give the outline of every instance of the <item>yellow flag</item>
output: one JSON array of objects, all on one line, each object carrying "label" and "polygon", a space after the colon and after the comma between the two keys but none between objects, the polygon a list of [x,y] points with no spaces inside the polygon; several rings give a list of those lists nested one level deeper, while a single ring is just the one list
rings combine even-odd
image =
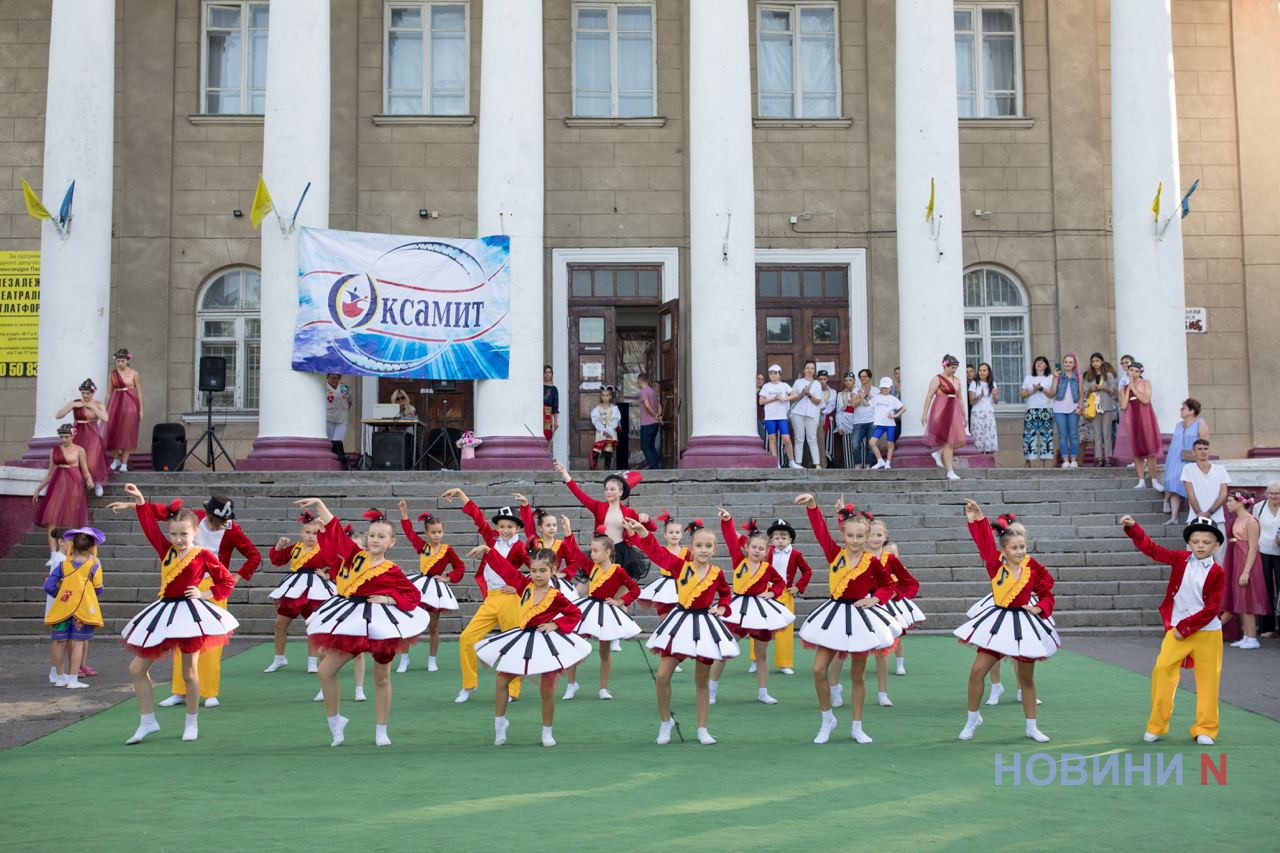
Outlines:
[{"label": "yellow flag", "polygon": [[935,183],[933,178],[931,178],[930,185],[930,195],[927,207],[925,213],[925,222],[931,222],[933,218],[935,203]]},{"label": "yellow flag", "polygon": [[39,197],[23,178],[21,181],[27,211],[28,215],[37,220],[51,220],[52,216],[43,204]]},{"label": "yellow flag", "polygon": [[252,226],[257,229],[268,213],[273,211],[273,202],[263,178],[260,174],[251,209],[250,218]]},{"label": "yellow flag", "polygon": [[1159,221],[1161,195],[1162,191],[1162,180],[1158,185],[1157,192],[1155,195],[1152,206],[1153,220],[1157,222]]}]

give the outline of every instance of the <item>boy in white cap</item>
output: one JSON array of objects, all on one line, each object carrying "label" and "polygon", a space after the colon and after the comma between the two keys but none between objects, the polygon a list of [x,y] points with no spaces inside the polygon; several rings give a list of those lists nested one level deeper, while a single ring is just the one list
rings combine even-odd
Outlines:
[{"label": "boy in white cap", "polygon": [[[877,461],[872,469],[890,469],[896,441],[896,426],[895,419],[900,418],[906,409],[900,399],[893,394],[893,381],[888,377],[883,377],[879,383],[879,394],[871,398],[870,403],[873,415],[873,428],[870,444]],[[887,453],[882,457],[879,444],[881,437],[887,441]]]},{"label": "boy in white cap", "polygon": [[771,364],[768,370],[768,381],[759,389],[758,402],[764,409],[764,423],[768,441],[769,452],[776,457],[779,435],[791,468],[803,468],[801,464],[796,461],[790,435],[788,416],[790,403],[800,396],[790,385],[781,381],[782,370],[779,364]]}]

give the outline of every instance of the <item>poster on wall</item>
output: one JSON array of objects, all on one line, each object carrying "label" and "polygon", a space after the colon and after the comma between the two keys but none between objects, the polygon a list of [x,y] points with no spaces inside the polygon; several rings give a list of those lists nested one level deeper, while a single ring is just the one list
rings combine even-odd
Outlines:
[{"label": "poster on wall", "polygon": [[1203,307],[1185,307],[1185,329],[1188,334],[1202,334],[1207,333],[1207,308]]},{"label": "poster on wall", "polygon": [[1,251],[0,256],[0,377],[35,377],[37,373],[37,354],[39,318],[40,251]]},{"label": "poster on wall", "polygon": [[489,236],[471,240],[391,235],[302,228],[299,246],[299,303],[292,364],[298,371],[444,380],[508,378],[510,350],[510,305],[509,236]]}]

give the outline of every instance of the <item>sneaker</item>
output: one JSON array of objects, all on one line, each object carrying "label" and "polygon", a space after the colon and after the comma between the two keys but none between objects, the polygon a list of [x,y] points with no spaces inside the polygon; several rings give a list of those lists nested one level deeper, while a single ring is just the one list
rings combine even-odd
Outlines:
[{"label": "sneaker", "polygon": [[1246,642],[1247,638],[1242,637],[1241,639],[1236,641],[1229,644],[1230,647],[1234,647],[1238,648],[1242,646]]},{"label": "sneaker", "polygon": [[368,701],[364,690],[362,687],[356,687],[354,697],[354,702],[363,702]]},{"label": "sneaker", "polygon": [[396,671],[398,673],[404,673],[408,671],[410,660],[408,655],[401,655]]},{"label": "sneaker", "polygon": [[55,667],[51,667],[49,673],[48,680],[51,685],[56,684],[58,678],[58,674]]},{"label": "sneaker", "polygon": [[665,745],[670,743],[671,739],[671,734],[675,724],[674,717],[666,721],[660,721],[659,732],[655,742],[660,745]]},{"label": "sneaker", "polygon": [[833,716],[823,720],[818,733],[815,737],[813,742],[816,744],[823,744],[827,743],[837,724],[837,720]]},{"label": "sneaker", "polygon": [[784,667],[779,670],[783,675],[794,676],[795,672],[792,667]]},{"label": "sneaker", "polygon": [[717,743],[717,741],[709,732],[706,728],[699,728],[697,732],[697,738],[700,744],[705,745],[712,745]]},{"label": "sneaker", "polygon": [[69,680],[67,675],[62,674],[58,674],[52,682],[52,686],[60,688],[65,688],[67,685]]},{"label": "sneaker", "polygon": [[331,734],[332,738],[331,743],[331,747],[341,746],[344,741],[344,730],[349,721],[346,717],[338,717],[337,721],[330,724]]},{"label": "sneaker", "polygon": [[1049,737],[1043,733],[1035,726],[1029,726],[1026,731],[1026,736],[1031,739],[1039,743],[1046,743],[1050,741]]},{"label": "sneaker", "polygon": [[314,674],[318,673],[318,658],[314,657],[308,657],[307,672],[309,674]]},{"label": "sneaker", "polygon": [[183,734],[181,739],[184,741],[196,741],[198,738],[198,724],[195,722],[189,722],[185,724]]},{"label": "sneaker", "polygon": [[427,672],[437,672],[439,668],[438,667],[435,657],[430,657],[428,660]]},{"label": "sneaker", "polygon": [[899,659],[897,663],[895,674],[897,676],[904,676],[907,674],[903,660]]},{"label": "sneaker", "polygon": [[1139,480],[1133,488],[1136,490],[1142,490],[1146,488],[1145,481]]},{"label": "sneaker", "polygon": [[571,682],[566,685],[565,693],[562,697],[562,701],[572,700],[576,695],[579,689],[579,685],[578,682]]},{"label": "sneaker", "polygon": [[70,676],[65,686],[68,689],[87,689],[89,685],[78,680],[78,676]]},{"label": "sneaker", "polygon": [[176,706],[185,702],[185,697],[183,696],[174,694],[157,703],[160,707],[171,707]]},{"label": "sneaker", "polygon": [[883,466],[884,471],[885,470],[889,470],[893,468],[892,467],[891,462],[886,460]]},{"label": "sneaker", "polygon": [[953,471],[948,471],[946,475],[946,479],[953,481],[959,481],[961,478]]},{"label": "sneaker", "polygon": [[323,691],[324,690],[320,690],[313,698],[313,702],[322,702],[324,698]]},{"label": "sneaker", "polygon": [[709,682],[709,705],[715,705],[717,700],[718,682]]},{"label": "sneaker", "polygon": [[674,670],[675,673],[682,673],[683,671],[682,667],[678,665],[677,665]]},{"label": "sneaker", "polygon": [[1151,743],[1160,740],[1160,736],[1152,733],[1146,730],[1143,735],[1144,742]]},{"label": "sneaker", "polygon": [[133,745],[140,742],[149,735],[159,731],[161,727],[155,722],[145,722],[140,724],[134,734],[126,741],[126,745]]},{"label": "sneaker", "polygon": [[101,484],[95,484],[94,489],[94,493],[96,497],[103,497],[103,488]]},{"label": "sneaker", "polygon": [[1196,740],[1197,744],[1203,746],[1214,745],[1215,742],[1213,738],[1207,735],[1197,735]]},{"label": "sneaker", "polygon": [[273,660],[263,671],[265,673],[273,673],[284,667],[288,664],[287,658],[280,656],[276,656]]},{"label": "sneaker", "polygon": [[210,697],[204,700],[204,707],[209,708],[214,708],[219,706],[221,701],[216,697]]},{"label": "sneaker", "polygon": [[599,699],[604,700],[612,700],[613,696],[607,689],[601,688],[598,693]]},{"label": "sneaker", "polygon": [[616,639],[611,642],[610,648],[611,652],[621,652],[622,650],[621,641]]},{"label": "sneaker", "polygon": [[981,726],[983,721],[981,715],[975,713],[970,715],[970,718],[958,736],[960,740],[967,741],[972,739],[977,727]]},{"label": "sneaker", "polygon": [[851,738],[856,742],[863,745],[873,743],[873,739],[862,730],[860,721],[856,721],[852,724],[851,731]]},{"label": "sneaker", "polygon": [[392,742],[387,733],[384,726],[377,726],[375,732],[375,745],[379,747],[390,746]]},{"label": "sneaker", "polygon": [[1175,517],[1171,517],[1163,523],[1163,526],[1173,526],[1179,524],[1179,519]]},{"label": "sneaker", "polygon": [[455,703],[459,704],[467,702],[474,689],[470,689],[462,688],[454,699]]},{"label": "sneaker", "polygon": [[792,469],[803,469],[804,467],[802,464],[792,460],[788,466]]},{"label": "sneaker", "polygon": [[887,693],[881,692],[878,695],[878,705],[885,707],[893,707],[893,703]]},{"label": "sneaker", "polygon": [[1003,684],[998,683],[992,684],[988,698],[985,704],[989,706],[995,706],[999,704],[1000,698],[1005,690]]},{"label": "sneaker", "polygon": [[831,687],[831,707],[834,708],[842,707],[843,705],[842,685],[836,685]]},{"label": "sneaker", "polygon": [[115,471],[119,470],[120,466],[120,461],[117,457],[117,459],[113,459],[109,467],[110,471]]},{"label": "sneaker", "polygon": [[127,473],[129,469],[128,468],[127,464],[122,463],[118,470],[123,473]]},{"label": "sneaker", "polygon": [[1164,493],[1165,489],[1163,484],[1161,481],[1157,481],[1153,479],[1152,483],[1152,487],[1156,492],[1160,493]]},{"label": "sneaker", "polygon": [[543,732],[541,738],[541,742],[544,747],[555,747],[557,743],[551,732]]},{"label": "sneaker", "polygon": [[752,674],[756,673],[758,668],[756,662],[752,661],[749,666],[748,671],[747,669],[748,674]]},{"label": "sneaker", "polygon": [[499,717],[495,719],[495,733],[494,746],[503,746],[507,741],[507,734],[509,726],[509,720],[504,717]]},{"label": "sneaker", "polygon": [[1255,638],[1245,638],[1238,647],[1242,650],[1255,650],[1260,648],[1260,642]]},{"label": "sneaker", "polygon": [[935,462],[936,466],[943,469],[944,465],[940,452],[935,450],[931,454],[931,456]]},{"label": "sneaker", "polygon": [[778,703],[778,700],[770,695],[767,690],[758,690],[758,701],[767,705],[773,705]]}]

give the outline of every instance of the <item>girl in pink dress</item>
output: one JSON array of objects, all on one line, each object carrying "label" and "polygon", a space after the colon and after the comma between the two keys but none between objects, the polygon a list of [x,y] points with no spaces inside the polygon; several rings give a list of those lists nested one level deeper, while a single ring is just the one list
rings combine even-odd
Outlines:
[{"label": "girl in pink dress", "polygon": [[[94,483],[83,450],[73,443],[71,424],[62,424],[58,429],[59,445],[52,449],[48,468],[31,499],[36,504],[35,525],[46,529],[50,553],[59,549],[51,534],[53,527],[74,528],[86,526],[89,519],[85,487],[94,488]],[[47,490],[43,496],[39,493],[47,486]]]},{"label": "girl in pink dress", "polygon": [[115,455],[109,470],[128,471],[128,458],[137,446],[139,425],[143,415],[143,397],[139,374],[130,365],[132,355],[127,349],[121,348],[114,354],[115,368],[111,373],[107,397],[108,424],[106,438],[107,453]]},{"label": "girl in pink dress", "polygon": [[1120,391],[1121,430],[1132,453],[1138,480],[1136,488],[1154,487],[1157,491],[1163,491],[1163,485],[1156,478],[1156,466],[1162,453],[1162,438],[1159,425],[1151,403],[1152,397],[1151,381],[1142,378],[1144,367],[1140,361],[1131,361],[1128,371],[1131,382]]},{"label": "girl in pink dress", "polygon": [[1243,492],[1233,492],[1227,496],[1225,507],[1230,528],[1224,559],[1227,581],[1222,604],[1222,613],[1239,616],[1243,637],[1229,645],[1243,649],[1258,649],[1257,615],[1270,612],[1259,547],[1260,523],[1250,512],[1255,499]]},{"label": "girl in pink dress", "polygon": [[932,379],[924,402],[921,423],[925,428],[924,440],[927,447],[933,450],[932,456],[939,467],[944,467],[949,480],[960,480],[953,467],[953,455],[956,448],[962,447],[967,443],[965,429],[966,409],[962,394],[962,384],[954,377],[960,361],[948,353],[942,359],[942,372]]},{"label": "girl in pink dress", "polygon": [[60,419],[73,412],[75,424],[73,434],[73,442],[84,451],[89,470],[94,482],[95,495],[101,497],[102,485],[108,477],[108,463],[100,423],[107,421],[107,412],[104,406],[93,397],[97,389],[92,379],[86,379],[79,387],[80,397],[69,402],[55,414]]}]

